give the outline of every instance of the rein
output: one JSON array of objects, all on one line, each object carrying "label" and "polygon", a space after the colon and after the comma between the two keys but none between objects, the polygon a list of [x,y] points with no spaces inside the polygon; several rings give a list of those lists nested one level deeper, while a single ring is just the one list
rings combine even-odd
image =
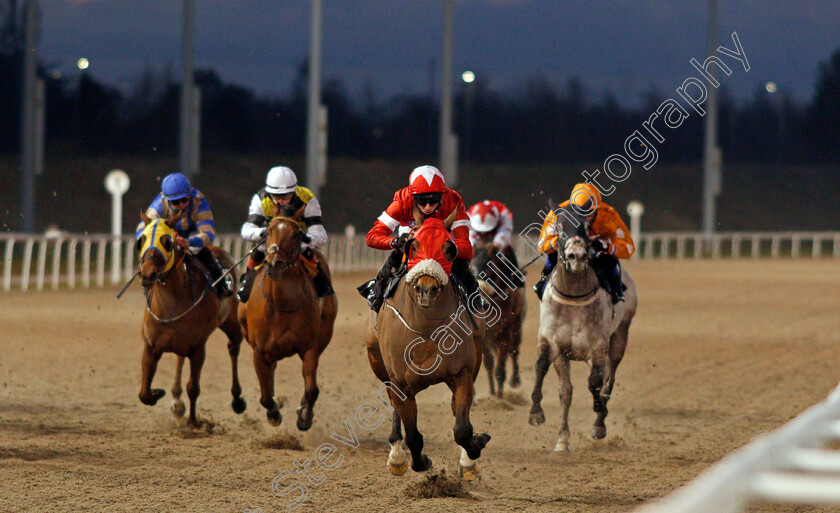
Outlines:
[{"label": "rein", "polygon": [[581,295],[569,295],[562,292],[552,283],[551,285],[552,289],[550,292],[550,298],[559,303],[571,306],[585,306],[594,302],[598,297],[599,286],[597,286],[591,291]]},{"label": "rein", "polygon": [[[382,303],[391,310],[392,310],[397,317],[406,328],[413,333],[414,333],[426,338],[430,338],[431,334],[425,334],[411,327],[399,311],[391,304],[386,300]],[[455,316],[449,323],[444,326],[445,328],[449,328],[459,319]],[[462,306],[461,299],[457,293],[456,297],[459,307]],[[440,328],[440,325],[433,330],[433,332]],[[407,290],[405,294],[409,294]],[[424,315],[423,317],[429,320]],[[411,301],[416,305],[413,300]],[[456,309],[457,314],[458,309]]]},{"label": "rein", "polygon": [[[147,301],[147,305],[146,309],[155,320],[163,324],[174,322],[184,317],[198,305],[205,297],[210,288],[208,283],[205,279],[205,286],[197,301],[194,297],[192,283],[192,275],[184,263],[184,269],[186,276],[189,281],[188,287],[193,300],[191,305],[182,313],[172,317],[162,318],[157,315],[151,308],[151,292],[146,297]],[[183,263],[187,251],[183,251],[182,256],[178,263],[172,267],[163,280],[157,280],[162,287],[166,278],[178,267]]]}]

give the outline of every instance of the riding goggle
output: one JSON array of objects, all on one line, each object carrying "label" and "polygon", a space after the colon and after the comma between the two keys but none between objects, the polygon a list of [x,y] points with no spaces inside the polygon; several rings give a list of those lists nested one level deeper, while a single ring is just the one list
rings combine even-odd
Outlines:
[{"label": "riding goggle", "polygon": [[174,207],[180,207],[187,204],[189,202],[189,198],[188,196],[186,197],[179,198],[177,199],[169,200],[169,203]]},{"label": "riding goggle", "polygon": [[415,195],[414,198],[415,203],[419,206],[433,205],[441,203],[442,195],[440,194],[427,194],[425,195]]}]

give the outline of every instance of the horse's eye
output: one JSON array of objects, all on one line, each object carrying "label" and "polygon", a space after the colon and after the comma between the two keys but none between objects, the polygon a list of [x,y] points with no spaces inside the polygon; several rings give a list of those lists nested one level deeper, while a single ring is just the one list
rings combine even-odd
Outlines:
[{"label": "horse's eye", "polygon": [[415,291],[419,292],[421,289],[422,288],[418,285],[415,285],[414,288]]}]

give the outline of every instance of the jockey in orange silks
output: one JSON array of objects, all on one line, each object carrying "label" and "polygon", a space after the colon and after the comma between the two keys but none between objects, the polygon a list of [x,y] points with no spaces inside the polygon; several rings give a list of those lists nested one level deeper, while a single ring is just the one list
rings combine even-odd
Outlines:
[{"label": "jockey in orange silks", "polygon": [[[615,209],[602,201],[600,192],[593,185],[586,183],[579,183],[573,189],[570,199],[560,204],[561,209],[573,203],[580,211],[589,212],[587,217],[589,222],[588,229],[591,243],[596,252],[590,262],[604,287],[611,295],[613,303],[624,300],[619,259],[630,258],[636,249],[630,233],[625,224]],[[555,212],[551,211],[545,218],[540,235],[540,250],[548,256],[541,278],[534,288],[540,299],[549,276],[557,262],[557,248],[562,242],[555,229],[557,220]]]}]

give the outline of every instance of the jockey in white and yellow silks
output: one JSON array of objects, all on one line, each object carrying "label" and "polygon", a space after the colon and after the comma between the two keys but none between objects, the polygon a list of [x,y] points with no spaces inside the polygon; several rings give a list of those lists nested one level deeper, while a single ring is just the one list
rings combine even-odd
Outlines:
[{"label": "jockey in white and yellow silks", "polygon": [[[308,241],[301,243],[301,255],[317,267],[317,273],[312,280],[319,297],[334,294],[329,278],[318,263],[312,250],[322,248],[327,243],[327,234],[322,223],[320,204],[308,188],[298,185],[296,175],[289,167],[277,166],[269,170],[266,179],[266,185],[253,196],[249,208],[249,215],[241,229],[242,238],[250,242],[257,242],[265,236],[269,224],[273,218],[281,216],[290,217],[304,206],[303,215],[299,223],[306,233]],[[246,272],[242,277],[242,285],[238,293],[241,302],[247,302],[257,267],[265,260],[265,245],[264,240],[251,254]]]},{"label": "jockey in white and yellow silks", "polygon": [[[573,189],[570,199],[560,204],[559,208],[567,207],[573,202],[584,211],[593,210],[588,216],[590,241],[597,252],[590,262],[605,287],[610,293],[614,303],[624,300],[623,293],[624,286],[621,281],[621,270],[618,259],[626,259],[631,257],[636,250],[630,233],[620,216],[614,208],[602,201],[600,192],[593,185],[586,183],[579,183]],[[557,248],[560,241],[555,229],[557,219],[555,212],[551,211],[545,218],[540,235],[540,251],[548,255],[541,279],[533,288],[540,298],[550,274],[557,262]],[[597,205],[592,210],[592,201]]]}]

